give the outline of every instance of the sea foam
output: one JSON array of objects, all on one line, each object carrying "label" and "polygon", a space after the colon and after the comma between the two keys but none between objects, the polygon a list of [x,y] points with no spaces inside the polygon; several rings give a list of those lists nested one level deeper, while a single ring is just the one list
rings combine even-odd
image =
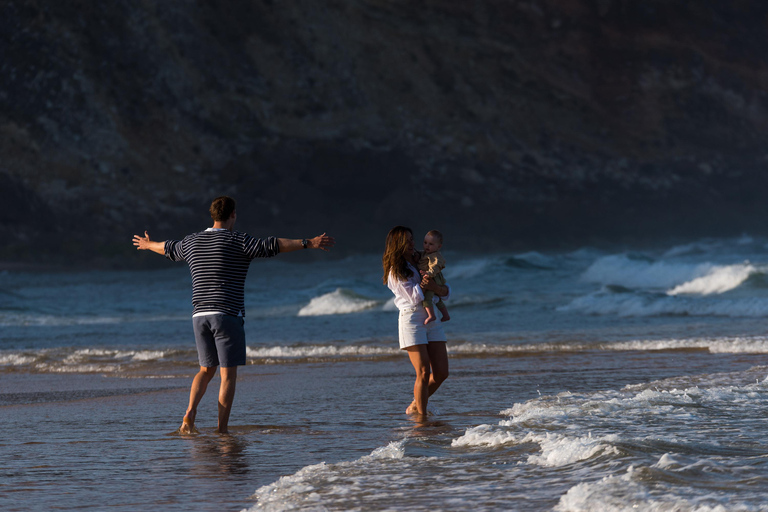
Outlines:
[{"label": "sea foam", "polygon": [[610,435],[603,438],[594,438],[590,435],[576,438],[552,433],[538,434],[530,432],[526,435],[522,436],[514,432],[489,425],[481,425],[468,429],[461,437],[452,440],[451,446],[455,448],[462,447],[478,447],[497,448],[509,445],[518,445],[528,443],[538,444],[540,448],[540,453],[528,456],[528,462],[532,464],[550,467],[559,467],[563,466],[604,454],[620,454],[619,450],[611,444],[619,440],[618,435]]},{"label": "sea foam", "polygon": [[602,455],[621,455],[619,449],[612,444],[619,440],[619,436],[614,434],[594,438],[590,435],[576,438],[547,432],[545,435],[529,434],[524,440],[539,443],[542,453],[530,455],[528,459],[528,463],[550,467],[561,467]]},{"label": "sea foam", "polygon": [[706,350],[712,353],[768,353],[768,338],[761,336],[753,337],[731,337],[709,338],[679,339],[645,340],[636,340],[624,342],[617,342],[604,347],[615,350],[686,350],[697,349]]},{"label": "sea foam", "polygon": [[404,459],[405,454],[404,447],[407,440],[404,439],[376,449],[370,454],[353,461],[348,461],[331,464],[322,463],[306,466],[293,475],[284,476],[275,482],[257,489],[253,496],[258,502],[249,511],[286,511],[300,508],[304,510],[327,510],[326,505],[335,500],[346,502],[351,494],[358,493],[360,489],[370,487],[366,494],[369,500],[375,492],[375,488],[360,483],[370,477],[370,467],[385,461]]},{"label": "sea foam", "polygon": [[71,316],[63,315],[59,316],[32,312],[19,313],[18,312],[0,312],[0,326],[8,327],[15,326],[38,326],[51,327],[74,326],[94,326],[129,323],[167,322],[185,320],[189,317],[185,315],[126,315],[122,316],[112,315],[96,315],[92,316],[78,315]]},{"label": "sea foam", "polygon": [[147,363],[163,362],[169,365],[183,361],[185,365],[190,358],[195,349],[137,350],[124,350],[97,348],[84,348],[74,349],[66,347],[51,349],[8,351],[0,352],[0,368],[7,367],[22,368],[26,371],[45,373],[90,373],[99,372],[110,373],[147,367]]},{"label": "sea foam", "polygon": [[399,354],[401,352],[395,347],[386,347],[366,345],[343,346],[331,345],[303,345],[299,346],[276,346],[252,348],[247,346],[246,353],[248,358],[257,359],[276,359],[331,358],[360,357],[369,356],[390,356]]},{"label": "sea foam", "polygon": [[25,366],[33,363],[39,359],[33,355],[28,355],[21,353],[7,353],[5,354],[0,354],[0,366]]},{"label": "sea foam", "polygon": [[494,447],[499,447],[511,444],[519,444],[522,438],[514,433],[504,430],[500,430],[490,425],[478,425],[478,426],[467,429],[465,433],[458,438],[452,440],[451,447],[473,447],[477,446]]},{"label": "sea foam", "polygon": [[[33,372],[81,372],[133,370],[155,367],[153,363],[161,363],[164,368],[175,366],[186,368],[196,359],[194,347],[179,348],[127,350],[92,347],[78,348],[63,347],[52,349],[0,350],[0,369],[22,369]],[[494,357],[530,353],[597,351],[671,351],[704,350],[714,353],[749,354],[768,354],[768,337],[762,336],[740,337],[723,337],[680,339],[636,340],[617,342],[514,344],[489,344],[462,342],[450,343],[447,348],[451,357]],[[386,359],[402,356],[395,339],[388,342],[347,344],[341,343],[252,346],[245,348],[249,364],[265,364],[328,361],[351,361],[363,359]],[[514,415],[522,416],[518,411]],[[549,414],[556,413],[550,409]]]},{"label": "sea foam", "polygon": [[[647,480],[648,476],[643,469],[630,466],[623,475],[608,475],[595,482],[583,482],[571,488],[560,499],[554,510],[558,512],[584,512],[594,510],[609,512],[665,512],[669,511],[692,512],[740,512],[765,511],[763,507],[754,507],[728,499],[722,504],[723,498],[716,493],[700,495],[695,499],[687,499],[671,494],[664,496],[659,488],[652,491],[643,480]],[[680,492],[679,486],[675,491]]]}]

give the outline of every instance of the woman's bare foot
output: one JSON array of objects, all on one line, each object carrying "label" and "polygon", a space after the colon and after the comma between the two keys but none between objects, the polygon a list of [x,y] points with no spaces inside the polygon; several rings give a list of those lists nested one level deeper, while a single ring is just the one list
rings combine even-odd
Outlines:
[{"label": "woman's bare foot", "polygon": [[186,415],[183,419],[182,424],[179,428],[179,434],[195,434],[199,433],[194,424],[194,416]]},{"label": "woman's bare foot", "polygon": [[[406,410],[406,414],[413,415],[420,415],[415,400],[408,406]],[[422,416],[432,416],[434,413],[430,411],[427,411],[425,415]]]}]

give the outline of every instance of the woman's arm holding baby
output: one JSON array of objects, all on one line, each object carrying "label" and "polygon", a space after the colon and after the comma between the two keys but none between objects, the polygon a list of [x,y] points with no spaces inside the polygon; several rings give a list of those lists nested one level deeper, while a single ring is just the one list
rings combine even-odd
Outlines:
[{"label": "woman's arm holding baby", "polygon": [[422,289],[432,291],[440,297],[446,297],[446,298],[450,296],[450,288],[447,284],[443,285],[437,284],[434,280],[434,278],[425,273],[422,273],[422,278],[421,285]]}]

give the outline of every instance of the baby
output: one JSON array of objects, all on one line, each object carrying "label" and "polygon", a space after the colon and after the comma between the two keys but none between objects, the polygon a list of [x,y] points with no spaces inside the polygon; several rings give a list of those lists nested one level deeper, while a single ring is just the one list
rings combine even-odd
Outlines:
[{"label": "baby", "polygon": [[[431,230],[426,235],[424,239],[423,246],[424,251],[418,263],[418,267],[422,275],[427,275],[433,278],[437,284],[444,285],[446,282],[442,274],[442,270],[445,266],[445,260],[439,252],[442,246],[443,236],[438,230]],[[434,292],[425,290],[423,305],[427,313],[427,318],[424,322],[425,325],[436,320],[433,301]],[[440,311],[442,316],[441,321],[445,322],[451,319],[443,301],[438,298],[437,306]]]}]

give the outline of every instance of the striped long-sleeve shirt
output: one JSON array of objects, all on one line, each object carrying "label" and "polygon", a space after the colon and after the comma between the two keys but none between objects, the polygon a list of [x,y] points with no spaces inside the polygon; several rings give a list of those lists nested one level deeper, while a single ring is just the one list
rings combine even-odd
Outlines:
[{"label": "striped long-sleeve shirt", "polygon": [[189,265],[193,287],[193,314],[216,312],[234,315],[245,315],[244,302],[244,286],[250,261],[258,257],[271,257],[279,253],[278,240],[274,236],[259,240],[244,233],[210,228],[208,230],[192,234],[180,241],[168,240],[165,244],[165,256],[172,261],[186,261]]}]

